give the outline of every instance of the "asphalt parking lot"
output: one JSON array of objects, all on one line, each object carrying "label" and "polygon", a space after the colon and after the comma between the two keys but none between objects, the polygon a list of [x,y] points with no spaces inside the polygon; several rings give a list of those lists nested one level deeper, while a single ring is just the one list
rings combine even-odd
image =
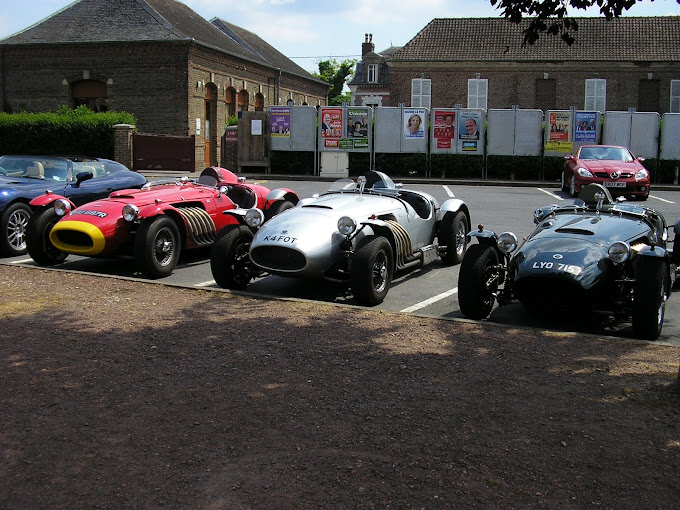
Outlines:
[{"label": "asphalt parking lot", "polygon": [[[568,196],[558,189],[544,186],[475,186],[456,184],[422,184],[412,183],[404,186],[430,193],[441,202],[454,196],[465,201],[471,210],[473,228],[479,224],[498,233],[510,229],[520,238],[529,234],[533,228],[532,215],[535,208],[559,202]],[[448,319],[462,319],[457,298],[457,286],[459,266],[447,267],[438,261],[422,269],[397,275],[385,301],[374,309]],[[531,313],[518,303],[502,307],[496,307],[487,321],[515,326],[577,331],[585,333],[606,334],[632,339],[631,324],[605,324],[598,318],[588,320],[586,313],[572,312],[567,315],[552,314],[548,316]],[[356,304],[348,288],[338,283],[321,280],[299,280],[270,276],[256,279],[247,289],[245,293],[273,297],[307,299],[352,306]],[[184,253],[173,275],[157,282],[210,290],[219,289],[212,278],[209,263],[209,251]],[[69,256],[59,269],[142,279],[135,271],[130,259],[93,259]],[[680,193],[670,190],[652,191],[647,204],[662,213],[671,227],[680,214]],[[293,189],[302,197],[324,192],[330,184],[326,181],[310,180],[299,181],[259,178],[255,181],[271,188],[286,187]],[[673,294],[667,304],[664,328],[659,342],[680,345],[680,325],[677,319],[680,315],[680,299]],[[1,259],[3,263],[37,267],[29,256]]]}]

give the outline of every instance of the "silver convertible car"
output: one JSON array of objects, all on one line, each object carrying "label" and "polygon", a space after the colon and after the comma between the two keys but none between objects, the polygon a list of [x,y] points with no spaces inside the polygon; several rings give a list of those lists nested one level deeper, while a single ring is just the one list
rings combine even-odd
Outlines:
[{"label": "silver convertible car", "polygon": [[372,306],[381,303],[387,294],[395,272],[418,268],[440,259],[447,265],[457,264],[462,260],[467,244],[467,233],[471,223],[469,209],[461,199],[450,199],[441,204],[428,193],[403,189],[382,172],[371,171],[356,180],[341,179],[332,184],[329,192],[301,200],[297,206],[264,222],[264,214],[257,209],[224,212],[239,216],[239,225],[228,226],[221,230],[211,250],[211,267],[214,280],[223,288],[244,289],[254,277],[271,274],[287,277],[310,278],[324,277],[349,283],[354,297],[360,304]]}]

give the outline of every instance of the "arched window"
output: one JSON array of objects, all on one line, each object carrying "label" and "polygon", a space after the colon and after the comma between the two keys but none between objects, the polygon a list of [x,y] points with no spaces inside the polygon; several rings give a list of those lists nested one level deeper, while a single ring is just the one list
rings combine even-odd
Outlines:
[{"label": "arched window", "polygon": [[81,105],[85,105],[91,110],[95,112],[104,112],[108,110],[107,101],[107,94],[106,83],[94,80],[82,80],[71,84],[71,95],[73,102],[73,107],[76,108]]},{"label": "arched window", "polygon": [[232,117],[236,115],[236,90],[232,87],[228,87],[225,92],[226,114],[227,118]]},{"label": "arched window", "polygon": [[255,96],[255,110],[258,111],[263,111],[264,109],[264,98],[263,94],[258,92]]},{"label": "arched window", "polygon": [[248,92],[244,89],[238,93],[238,110],[241,111],[248,111],[248,107],[249,97]]}]

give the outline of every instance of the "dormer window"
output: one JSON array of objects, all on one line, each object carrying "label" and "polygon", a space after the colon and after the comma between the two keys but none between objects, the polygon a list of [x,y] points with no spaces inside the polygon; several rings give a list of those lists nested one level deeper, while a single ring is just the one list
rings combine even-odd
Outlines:
[{"label": "dormer window", "polygon": [[367,82],[370,83],[376,83],[378,80],[378,65],[376,64],[368,64],[367,69]]}]

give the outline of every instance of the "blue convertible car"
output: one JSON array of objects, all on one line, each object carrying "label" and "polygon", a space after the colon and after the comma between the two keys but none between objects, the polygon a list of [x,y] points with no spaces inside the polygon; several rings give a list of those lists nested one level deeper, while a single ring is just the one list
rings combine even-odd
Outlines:
[{"label": "blue convertible car", "polygon": [[0,158],[0,256],[17,256],[26,252],[25,230],[32,212],[29,201],[49,190],[67,197],[77,205],[106,197],[113,191],[131,188],[139,188],[147,181],[142,175],[127,169],[124,165],[108,159],[79,157],[21,156],[5,155]]}]

